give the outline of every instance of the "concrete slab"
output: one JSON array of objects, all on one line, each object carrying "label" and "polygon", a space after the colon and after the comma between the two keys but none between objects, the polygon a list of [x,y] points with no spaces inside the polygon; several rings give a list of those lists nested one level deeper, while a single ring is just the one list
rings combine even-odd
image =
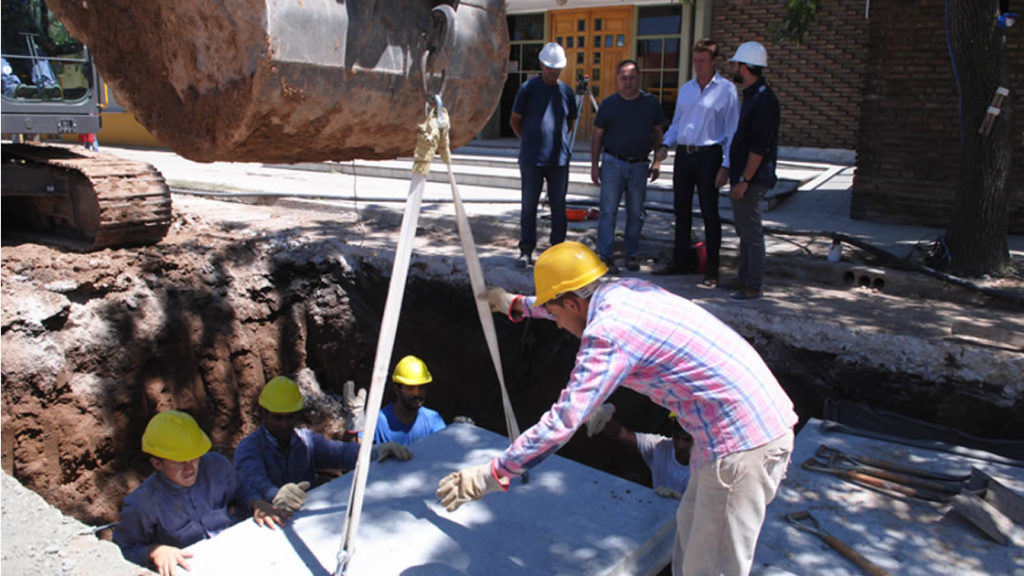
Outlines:
[{"label": "concrete slab", "polygon": [[807,510],[820,524],[822,528],[890,574],[930,576],[987,574],[1024,575],[1024,548],[996,544],[946,504],[939,504],[911,498],[895,498],[857,485],[833,475],[801,468],[802,463],[813,456],[819,445],[826,444],[848,454],[867,456],[913,467],[948,474],[969,473],[972,466],[982,469],[1020,494],[1024,494],[1024,469],[959,455],[846,434],[822,432],[821,420],[811,419],[797,437],[793,460],[779,494],[769,507],[756,552],[752,574],[825,574],[839,576],[853,576],[865,573],[818,537],[790,526],[785,518],[786,514]]},{"label": "concrete slab", "polygon": [[[455,424],[410,446],[416,456],[409,462],[386,461],[371,466],[358,538],[348,574],[356,576],[503,575],[621,575],[654,574],[669,563],[678,501],[658,497],[650,489],[554,455],[532,471],[528,485],[516,480],[507,494],[491,494],[450,514],[438,504],[435,493],[438,480],[451,471],[488,461],[507,445],[507,438],[468,424]],[[211,539],[193,545],[190,575],[237,574],[309,574],[324,576],[334,572],[353,474],[348,474],[312,490],[305,505],[287,529],[272,531],[247,520]]]}]

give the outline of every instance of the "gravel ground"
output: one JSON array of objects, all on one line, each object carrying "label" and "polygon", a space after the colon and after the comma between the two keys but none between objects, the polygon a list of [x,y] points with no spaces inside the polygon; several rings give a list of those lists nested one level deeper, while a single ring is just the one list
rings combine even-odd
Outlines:
[{"label": "gravel ground", "polygon": [[37,494],[26,488],[8,474],[3,473],[2,488],[2,519],[0,523],[0,570],[6,575],[43,575],[88,574],[111,576],[132,576],[153,573],[123,559],[116,544],[96,538],[90,527],[69,516],[63,514]]}]

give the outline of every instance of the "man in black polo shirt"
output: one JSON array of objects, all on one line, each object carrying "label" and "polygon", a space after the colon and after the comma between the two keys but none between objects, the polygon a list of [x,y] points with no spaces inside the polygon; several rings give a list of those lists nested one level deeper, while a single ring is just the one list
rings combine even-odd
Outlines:
[{"label": "man in black polo shirt", "polygon": [[777,184],[776,165],[780,119],[779,100],[761,76],[768,60],[765,48],[759,42],[747,42],[740,45],[731,61],[735,63],[734,80],[741,84],[743,99],[738,125],[730,149],[730,196],[733,208],[735,227],[740,240],[740,251],[737,284],[738,290],[729,297],[734,300],[750,300],[761,298],[765,256],[765,245],[761,219],[762,203],[765,193]]},{"label": "man in black polo shirt", "polygon": [[626,59],[618,65],[617,74],[618,92],[603,100],[595,119],[591,145],[591,176],[593,183],[601,185],[600,212],[598,227],[598,254],[613,274],[619,272],[614,262],[614,234],[618,207],[624,192],[626,197],[625,264],[630,271],[639,271],[639,241],[643,223],[643,207],[646,195],[647,177],[653,182],[660,173],[660,161],[657,157],[649,164],[649,152],[661,145],[665,118],[660,105],[655,97],[639,89],[637,62]]}]

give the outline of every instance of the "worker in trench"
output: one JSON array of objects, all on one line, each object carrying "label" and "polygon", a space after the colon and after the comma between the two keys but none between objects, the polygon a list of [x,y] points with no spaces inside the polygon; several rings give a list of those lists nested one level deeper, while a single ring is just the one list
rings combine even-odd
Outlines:
[{"label": "worker in trench", "polygon": [[672,575],[748,574],[767,506],[774,497],[789,464],[797,419],[792,402],[757,352],[745,339],[700,306],[646,281],[632,278],[604,279],[608,268],[593,251],[578,242],[565,242],[549,248],[537,259],[534,270],[536,296],[524,297],[493,288],[480,295],[497,311],[515,321],[527,317],[550,319],[580,339],[580,347],[569,382],[554,405],[500,455],[490,461],[449,474],[440,480],[436,496],[450,512],[489,493],[509,491],[510,479],[519,476],[559,450],[619,386],[631,388],[678,415],[681,426],[693,437],[690,479],[676,514],[677,527],[672,560]]},{"label": "worker in trench", "polygon": [[[172,575],[176,566],[189,570],[188,559],[193,555],[181,549],[201,540],[212,537],[242,518],[238,511],[250,509],[241,507],[242,490],[230,461],[223,455],[210,451],[211,441],[191,416],[183,412],[169,410],[158,413],[150,420],[142,437],[142,451],[148,455],[155,471],[135,490],[125,498],[119,523],[113,529],[113,540],[120,548],[125,558],[142,566],[154,568],[162,576]],[[249,504],[253,510],[271,511],[271,503],[257,499]]]},{"label": "worker in trench", "polygon": [[424,406],[428,386],[433,380],[432,376],[424,362],[416,356],[407,355],[397,363],[392,376],[392,390],[395,396],[395,400],[380,410],[373,441],[378,444],[393,442],[406,446],[422,438],[443,430],[447,426],[439,413]]},{"label": "worker in trench", "polygon": [[[271,501],[271,509],[255,508],[253,517],[257,524],[271,528],[285,525],[290,519],[291,514],[301,509],[307,497],[307,492],[315,482],[317,469],[354,470],[358,457],[360,444],[329,439],[307,428],[297,427],[304,407],[304,400],[296,381],[284,376],[277,376],[265,384],[258,400],[262,425],[239,443],[234,455],[235,467],[243,490],[245,502]],[[371,457],[378,462],[390,457],[405,461],[411,459],[413,455],[409,449],[394,442],[387,442],[373,447]],[[351,384],[346,392],[351,395]]]},{"label": "worker in trench", "polygon": [[616,408],[614,404],[605,403],[592,413],[585,421],[588,438],[600,434],[614,441],[624,447],[639,454],[651,472],[653,490],[660,496],[668,498],[681,499],[690,478],[689,462],[693,441],[692,437],[681,428],[675,414],[671,413],[669,417],[671,432],[669,436],[636,432],[626,427],[614,417]]}]

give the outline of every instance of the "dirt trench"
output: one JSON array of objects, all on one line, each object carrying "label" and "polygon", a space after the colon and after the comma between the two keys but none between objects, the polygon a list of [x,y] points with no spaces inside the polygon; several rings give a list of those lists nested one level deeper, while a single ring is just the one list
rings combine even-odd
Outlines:
[{"label": "dirt trench", "polygon": [[[216,449],[230,456],[237,442],[256,427],[256,398],[263,383],[279,373],[298,373],[307,396],[307,424],[329,435],[340,437],[339,398],[345,381],[368,387],[391,266],[387,242],[354,241],[346,232],[304,213],[293,220],[272,220],[241,224],[210,221],[178,208],[172,232],[160,246],[77,254],[31,244],[4,243],[2,269],[2,468],[65,513],[91,525],[116,521],[121,500],[152,470],[140,451],[140,435],[152,414],[170,407],[191,412],[211,436]],[[438,248],[422,250],[414,259],[392,358],[414,353],[426,361],[435,379],[427,402],[447,420],[466,415],[485,428],[505,433],[498,384],[482,336],[466,275],[458,259]],[[978,390],[977,383],[935,383],[865,367],[830,354],[802,350],[766,334],[747,334],[792,396],[803,419],[820,415],[825,398],[860,400],[983,435],[1019,438],[1020,402],[1000,405],[989,400],[1000,391]],[[529,427],[557,397],[570,372],[578,341],[549,322],[531,321],[515,324],[496,318],[506,380],[521,428]],[[643,461],[606,440],[577,434],[560,454],[641,483],[650,481]],[[668,414],[637,394],[621,389],[612,398],[625,425],[639,431],[664,432]],[[425,224],[420,231],[428,246],[455,246],[451,229],[435,230]],[[502,236],[485,240],[514,244]]]}]

